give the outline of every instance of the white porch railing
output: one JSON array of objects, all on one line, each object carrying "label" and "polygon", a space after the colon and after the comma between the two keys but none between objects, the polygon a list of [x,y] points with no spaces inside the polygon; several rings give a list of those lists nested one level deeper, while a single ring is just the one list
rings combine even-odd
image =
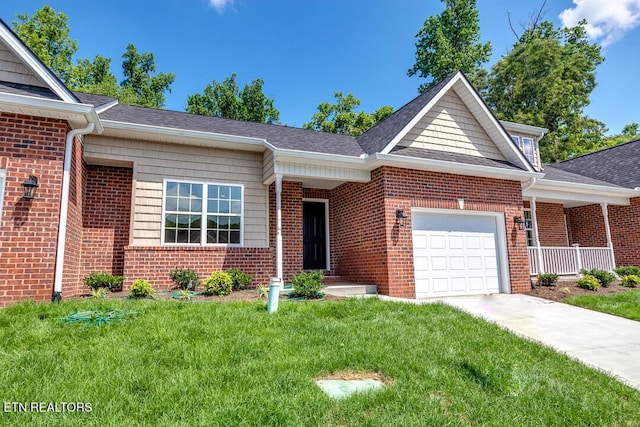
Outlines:
[{"label": "white porch railing", "polygon": [[[541,247],[542,260],[544,268],[544,272],[554,273],[562,275],[571,274],[578,274],[581,269],[585,269],[589,270],[594,268],[608,271],[612,271],[615,267],[611,249],[607,247],[585,247],[575,246],[573,247]],[[537,248],[529,246],[528,249],[528,255],[530,271],[530,275],[536,275],[540,272]]]}]

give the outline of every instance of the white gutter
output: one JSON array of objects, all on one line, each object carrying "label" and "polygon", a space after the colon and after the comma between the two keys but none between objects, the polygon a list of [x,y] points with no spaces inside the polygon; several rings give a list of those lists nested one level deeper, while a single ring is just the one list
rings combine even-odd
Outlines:
[{"label": "white gutter", "polygon": [[536,176],[535,178],[534,176],[526,186],[522,188],[522,193],[523,193],[531,189],[536,184],[537,180]]},{"label": "white gutter", "polygon": [[535,189],[540,189],[572,191],[579,193],[593,194],[609,196],[638,197],[640,193],[635,189],[620,187],[612,187],[592,184],[574,183],[570,182],[542,179],[535,184]]},{"label": "white gutter", "polygon": [[73,146],[74,140],[76,135],[84,135],[92,132],[96,127],[95,122],[90,122],[86,128],[71,130],[67,135],[66,139],[61,199],[56,258],[54,285],[52,300],[57,301],[61,300],[63,274],[66,243],[66,232],[68,216],[69,193],[70,185],[70,174]]}]

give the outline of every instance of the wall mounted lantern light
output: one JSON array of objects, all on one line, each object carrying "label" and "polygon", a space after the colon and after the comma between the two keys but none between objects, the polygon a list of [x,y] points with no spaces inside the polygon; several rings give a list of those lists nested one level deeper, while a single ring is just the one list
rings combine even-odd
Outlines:
[{"label": "wall mounted lantern light", "polygon": [[24,181],[22,185],[23,187],[23,198],[27,200],[32,200],[35,196],[36,188],[40,187],[39,186],[37,177],[31,174],[28,179]]},{"label": "wall mounted lantern light", "polygon": [[519,230],[524,230],[526,222],[524,218],[520,216],[514,216],[513,220],[515,225],[517,225]]},{"label": "wall mounted lantern light", "polygon": [[404,226],[405,224],[405,220],[407,217],[404,212],[404,210],[398,209],[396,211],[396,221],[400,226]]}]

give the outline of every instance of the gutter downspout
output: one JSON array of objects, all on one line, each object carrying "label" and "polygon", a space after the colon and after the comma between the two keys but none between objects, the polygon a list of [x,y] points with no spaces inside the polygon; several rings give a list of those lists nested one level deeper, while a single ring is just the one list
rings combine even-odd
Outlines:
[{"label": "gutter downspout", "polygon": [[52,301],[57,302],[61,300],[62,296],[62,285],[64,264],[66,243],[66,234],[68,215],[69,194],[70,186],[70,174],[73,146],[75,136],[91,133],[95,128],[95,123],[90,122],[86,128],[71,130],[67,135],[66,139],[64,163],[60,211],[55,270],[54,287],[52,295]]}]

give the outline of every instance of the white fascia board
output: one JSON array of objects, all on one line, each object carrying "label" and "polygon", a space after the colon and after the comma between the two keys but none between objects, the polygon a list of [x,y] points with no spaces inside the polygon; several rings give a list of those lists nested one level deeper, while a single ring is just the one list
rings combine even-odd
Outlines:
[{"label": "white fascia board", "polygon": [[28,68],[30,69],[47,84],[50,89],[64,101],[72,103],[78,103],[77,99],[69,89],[33,54],[15,34],[4,25],[0,25],[0,36],[14,54],[23,60]]},{"label": "white fascia board", "polygon": [[87,104],[73,103],[29,96],[4,93],[0,93],[0,105],[4,105],[29,110],[33,110],[34,115],[41,115],[54,114],[68,120],[76,119],[83,116],[87,123],[95,123],[95,132],[101,133],[103,129],[100,119],[93,106]]},{"label": "white fascia board", "polygon": [[209,132],[198,131],[182,129],[170,128],[159,126],[122,122],[109,120],[102,120],[105,129],[122,130],[134,133],[138,132],[142,134],[153,135],[160,135],[185,138],[203,140],[218,141],[251,145],[263,147],[270,150],[275,151],[275,147],[264,139]]},{"label": "white fascia board", "polygon": [[119,103],[118,99],[114,100],[95,108],[97,114],[101,114],[119,104]]},{"label": "white fascia board", "polygon": [[462,78],[462,74],[458,72],[429,102],[426,106],[421,109],[419,113],[415,115],[413,119],[390,141],[381,152],[383,154],[388,154],[404,137],[412,129],[413,129],[422,118],[442,97],[455,83],[457,81]]},{"label": "white fascia board", "polygon": [[[466,79],[461,77],[455,81],[460,81],[480,107],[483,112],[490,120],[504,140],[506,146],[520,161],[521,166],[526,167],[528,171],[535,172],[533,167],[526,158],[524,154],[520,150],[514,143],[510,136],[506,132],[503,126],[489,109],[484,101],[482,100],[477,92]],[[509,156],[505,155],[505,158],[510,161]],[[498,146],[499,150],[500,146]]]},{"label": "white fascia board", "polygon": [[584,194],[591,194],[601,196],[616,196],[620,197],[631,198],[640,196],[640,191],[633,189],[618,187],[603,186],[590,184],[574,183],[561,181],[557,181],[545,179],[542,179],[537,181],[535,185],[530,189],[533,191],[538,191],[538,194],[544,190],[559,191],[572,192]]},{"label": "white fascia board", "polygon": [[392,166],[404,168],[424,170],[462,175],[514,180],[522,182],[528,181],[532,178],[541,178],[545,174],[521,170],[506,169],[487,166],[476,165],[430,159],[426,159],[390,154],[382,154],[378,153],[368,158],[373,160],[369,164],[372,169],[382,166]]},{"label": "white fascia board", "polygon": [[273,154],[274,158],[274,162],[279,161],[318,164],[330,166],[335,166],[339,163],[347,164],[349,168],[357,168],[366,169],[367,157],[360,157],[327,153],[313,152],[297,150],[283,149],[275,149]]}]

